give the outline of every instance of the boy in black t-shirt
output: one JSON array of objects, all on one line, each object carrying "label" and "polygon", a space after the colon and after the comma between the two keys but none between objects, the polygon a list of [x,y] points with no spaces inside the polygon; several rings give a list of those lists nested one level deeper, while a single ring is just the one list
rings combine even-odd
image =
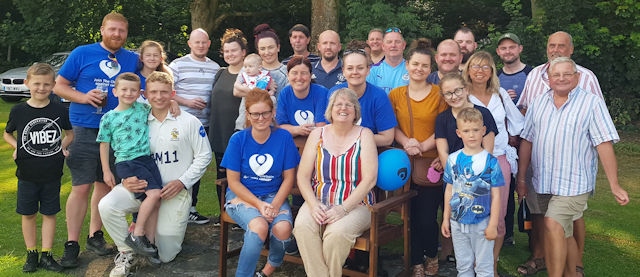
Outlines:
[{"label": "boy in black t-shirt", "polygon": [[[18,179],[17,200],[17,213],[22,215],[22,230],[27,250],[27,260],[23,267],[23,272],[34,272],[38,267],[57,272],[64,268],[53,259],[51,252],[55,235],[56,215],[60,210],[60,190],[63,167],[65,157],[69,155],[67,148],[73,139],[73,133],[66,108],[60,104],[51,102],[49,97],[55,84],[55,71],[50,65],[43,63],[36,63],[28,69],[25,84],[30,90],[31,98],[24,103],[17,104],[11,110],[3,137],[14,148],[13,157],[17,166],[16,175]],[[42,214],[42,254],[38,263],[36,221],[36,215],[38,211]],[[16,131],[18,136],[13,136]],[[64,129],[64,139],[62,133]]]}]

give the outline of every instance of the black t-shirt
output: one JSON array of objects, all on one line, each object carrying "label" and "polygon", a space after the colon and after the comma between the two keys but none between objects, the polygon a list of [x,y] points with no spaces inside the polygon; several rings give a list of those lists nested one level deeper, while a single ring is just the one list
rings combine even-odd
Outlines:
[{"label": "black t-shirt", "polygon": [[[456,134],[457,124],[456,119],[453,115],[451,108],[448,109],[439,114],[436,118],[435,138],[446,138],[449,148],[449,154],[454,152],[463,148],[464,145],[462,139]],[[490,111],[482,106],[474,105],[474,108],[479,110],[483,117],[484,124],[486,127],[486,131],[485,135],[493,131],[496,136],[498,133],[496,123]]]},{"label": "black t-shirt", "polygon": [[5,130],[5,132],[10,133],[17,132],[16,140],[18,149],[16,163],[17,166],[16,175],[19,179],[32,182],[49,182],[60,178],[63,173],[64,156],[62,152],[62,134],[63,130],[70,130],[72,128],[66,108],[60,104],[52,102],[48,105],[42,108],[35,108],[25,103],[16,104],[11,110]]}]

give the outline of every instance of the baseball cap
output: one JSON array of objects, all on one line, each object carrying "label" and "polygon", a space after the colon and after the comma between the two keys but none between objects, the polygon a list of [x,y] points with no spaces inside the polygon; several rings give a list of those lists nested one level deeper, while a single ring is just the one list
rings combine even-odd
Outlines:
[{"label": "baseball cap", "polygon": [[513,41],[517,44],[519,45],[521,44],[520,40],[518,36],[512,33],[505,33],[499,38],[498,43],[499,45],[501,41],[505,39],[509,39]]}]

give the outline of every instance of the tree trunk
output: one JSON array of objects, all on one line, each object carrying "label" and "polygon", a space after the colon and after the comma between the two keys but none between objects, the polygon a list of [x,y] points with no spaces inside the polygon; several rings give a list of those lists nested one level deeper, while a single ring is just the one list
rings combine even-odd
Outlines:
[{"label": "tree trunk", "polygon": [[543,23],[542,21],[544,17],[544,10],[539,6],[540,2],[540,0],[531,0],[531,10],[532,12],[531,17],[533,22],[537,24],[541,24]]},{"label": "tree trunk", "polygon": [[318,37],[320,33],[326,30],[330,29],[338,32],[338,19],[337,0],[312,0],[311,25],[311,47],[312,51],[315,51]]},{"label": "tree trunk", "polygon": [[219,2],[218,0],[193,0],[190,6],[191,20],[191,24],[192,30],[194,29],[201,28],[210,33],[216,29],[217,27],[215,23],[216,21],[216,13],[218,8]]}]

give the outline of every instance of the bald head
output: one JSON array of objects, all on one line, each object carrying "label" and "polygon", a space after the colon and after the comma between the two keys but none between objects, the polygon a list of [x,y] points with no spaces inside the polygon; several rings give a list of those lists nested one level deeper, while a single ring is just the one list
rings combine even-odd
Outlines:
[{"label": "bald head", "polygon": [[336,59],[341,48],[340,38],[338,33],[332,30],[325,30],[319,35],[318,40],[317,49],[322,59],[326,61],[332,61]]},{"label": "bald head", "polygon": [[462,61],[462,53],[459,44],[455,41],[451,39],[448,39],[441,41],[437,48],[437,52],[435,56],[435,59],[438,66],[438,71],[443,74],[453,72],[457,72],[458,68]]},{"label": "bald head", "polygon": [[189,40],[188,41],[188,45],[191,51],[190,54],[193,58],[197,60],[202,61],[206,60],[206,56],[209,50],[211,42],[209,38],[208,34],[203,28],[198,28],[193,30],[190,34]]},{"label": "bald head", "polygon": [[559,57],[566,57],[570,58],[573,52],[574,48],[571,35],[568,33],[563,31],[559,31],[550,35],[548,39],[547,46],[547,53],[548,61],[551,61]]}]

